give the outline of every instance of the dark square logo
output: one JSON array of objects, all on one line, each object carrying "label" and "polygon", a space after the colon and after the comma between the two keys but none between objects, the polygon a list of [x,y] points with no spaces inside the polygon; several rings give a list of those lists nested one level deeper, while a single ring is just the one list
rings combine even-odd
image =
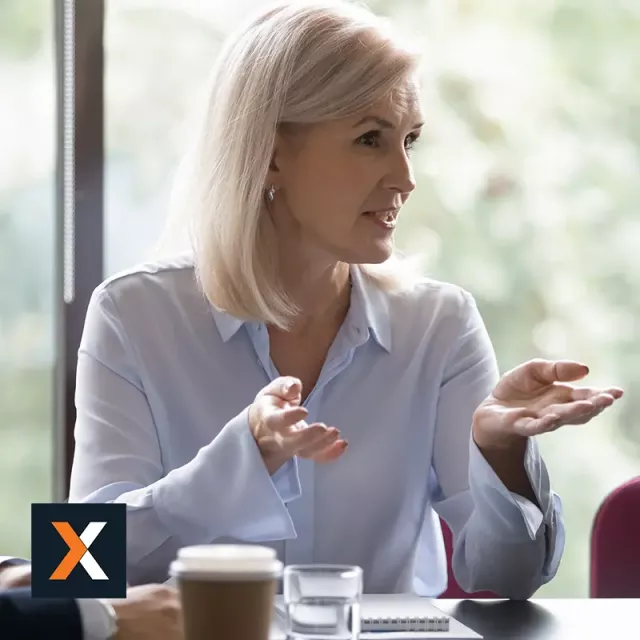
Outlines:
[{"label": "dark square logo", "polygon": [[32,597],[109,598],[126,597],[126,504],[39,503],[32,504],[31,541],[32,576]]}]

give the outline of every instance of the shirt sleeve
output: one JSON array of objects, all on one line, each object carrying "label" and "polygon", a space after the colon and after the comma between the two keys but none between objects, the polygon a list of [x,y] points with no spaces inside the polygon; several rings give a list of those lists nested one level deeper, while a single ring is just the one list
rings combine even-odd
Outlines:
[{"label": "shirt sleeve", "polygon": [[112,622],[111,615],[104,602],[98,599],[77,599],[76,601],[80,614],[83,632],[83,640],[109,640],[114,636],[113,629],[114,622]]},{"label": "shirt sleeve", "polygon": [[78,358],[76,394],[77,419],[75,429],[76,444],[70,487],[70,502],[114,502],[127,504],[127,546],[128,578],[129,584],[166,579],[168,566],[180,546],[213,542],[217,538],[228,537],[253,542],[293,538],[296,533],[285,502],[299,494],[295,463],[284,466],[273,480],[266,469],[248,424],[248,407],[223,426],[217,436],[199,451],[192,460],[165,475],[155,425],[136,363],[114,301],[105,289],[97,289],[90,303]]},{"label": "shirt sleeve", "polygon": [[494,351],[487,332],[474,300],[468,293],[463,292],[464,302],[453,349],[443,379],[438,400],[433,461],[438,486],[432,497],[435,510],[448,524],[453,534],[454,544],[452,567],[459,585],[467,592],[489,590],[500,596],[515,599],[528,599],[543,584],[551,579],[557,570],[564,545],[564,533],[560,500],[551,490],[547,471],[534,438],[529,438],[525,459],[526,471],[541,509],[521,496],[517,496],[507,489],[484,458],[471,436],[472,417],[477,407],[493,391],[499,376]]},{"label": "shirt sleeve", "polygon": [[[559,495],[551,490],[549,476],[543,461],[535,437],[528,440],[525,456],[525,469],[540,507],[518,494],[508,491],[484,457],[472,439],[470,443],[470,484],[475,489],[475,505],[482,505],[491,499],[491,496],[498,494],[505,499],[508,508],[501,508],[502,501],[496,501],[496,509],[500,511],[497,521],[507,523],[513,531],[523,522],[530,540],[535,541],[540,535],[544,537],[547,552],[542,572],[541,584],[547,583],[557,574],[565,542],[565,532],[562,514],[562,504]],[[517,511],[511,508],[514,504]]]}]

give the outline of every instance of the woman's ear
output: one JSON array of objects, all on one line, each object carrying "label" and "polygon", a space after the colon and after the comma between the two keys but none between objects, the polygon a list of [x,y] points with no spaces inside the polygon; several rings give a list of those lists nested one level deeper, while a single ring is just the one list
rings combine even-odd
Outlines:
[{"label": "woman's ear", "polygon": [[275,149],[272,154],[271,159],[269,166],[269,171],[272,172],[278,172],[278,168],[277,155]]},{"label": "woman's ear", "polygon": [[281,133],[277,131],[275,138],[275,142],[269,165],[268,175],[267,179],[270,184],[278,184],[281,179],[283,159],[285,141]]},{"label": "woman's ear", "polygon": [[278,188],[282,186],[287,174],[287,167],[291,166],[295,161],[297,156],[300,152],[304,143],[304,134],[305,130],[298,125],[284,124],[280,124],[275,136],[274,147],[269,166],[268,177],[268,183],[275,184]]}]

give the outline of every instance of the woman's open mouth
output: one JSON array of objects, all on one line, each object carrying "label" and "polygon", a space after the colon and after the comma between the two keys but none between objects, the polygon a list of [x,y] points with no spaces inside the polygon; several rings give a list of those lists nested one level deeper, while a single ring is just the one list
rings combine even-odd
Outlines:
[{"label": "woman's open mouth", "polygon": [[363,215],[377,225],[386,230],[393,230],[396,225],[397,217],[399,210],[397,209],[391,209],[387,210],[366,212]]}]

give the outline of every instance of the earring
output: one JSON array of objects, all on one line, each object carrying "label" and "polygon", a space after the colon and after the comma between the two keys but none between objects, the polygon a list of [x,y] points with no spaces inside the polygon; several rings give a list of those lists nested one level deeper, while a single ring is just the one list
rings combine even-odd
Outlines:
[{"label": "earring", "polygon": [[269,202],[273,202],[275,195],[276,190],[274,185],[273,186],[273,183],[267,191],[267,198]]}]

